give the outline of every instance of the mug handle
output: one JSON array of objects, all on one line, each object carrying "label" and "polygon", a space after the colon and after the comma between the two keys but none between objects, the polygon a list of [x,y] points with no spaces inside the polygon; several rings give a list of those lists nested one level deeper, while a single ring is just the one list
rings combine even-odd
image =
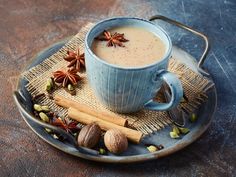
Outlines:
[{"label": "mug handle", "polygon": [[204,40],[205,44],[205,47],[203,53],[200,58],[197,66],[198,70],[202,75],[209,76],[209,72],[208,74],[202,67],[206,58],[206,56],[209,50],[209,42],[207,36],[206,36],[202,33],[193,29],[192,28],[181,23],[174,20],[173,20],[161,15],[156,15],[149,18],[150,21],[158,20],[161,20],[168,23],[176,26],[186,30],[200,37]]},{"label": "mug handle", "polygon": [[148,102],[144,105],[144,108],[152,110],[161,111],[169,110],[170,109],[177,106],[181,100],[183,96],[183,90],[181,82],[176,75],[170,72],[166,71],[162,71],[158,76],[154,76],[160,78],[165,82],[166,82],[169,87],[171,91],[171,99],[169,103],[159,103],[153,100],[153,99]]},{"label": "mug handle", "polygon": [[[164,76],[165,74],[160,77],[168,84],[170,88],[172,93],[172,97],[169,103],[158,103],[151,100],[147,103],[146,103],[144,107],[148,109],[155,110],[166,110],[171,108],[172,107],[176,106],[176,101],[178,105],[178,100],[181,95],[179,95],[178,90],[179,89],[178,86],[181,86],[181,90],[183,91],[182,86],[178,84],[180,84],[180,82],[174,74],[170,73],[169,74],[169,75]],[[206,58],[206,56],[209,50],[209,45],[208,38],[203,34],[195,30],[190,27],[183,24],[174,20],[173,20],[161,15],[155,15],[148,19],[151,21],[157,20],[161,20],[179,27],[191,32],[196,35],[202,37],[205,43],[205,48],[203,53],[198,63],[198,71],[202,74],[206,76],[210,76],[209,75],[202,67],[203,64]],[[178,82],[179,82],[176,86],[172,83],[173,81]]]}]

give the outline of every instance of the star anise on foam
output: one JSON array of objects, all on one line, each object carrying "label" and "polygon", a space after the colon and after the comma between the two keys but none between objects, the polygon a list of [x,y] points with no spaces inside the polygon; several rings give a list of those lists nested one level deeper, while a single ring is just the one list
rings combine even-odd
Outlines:
[{"label": "star anise on foam", "polygon": [[68,50],[67,52],[67,56],[63,59],[69,62],[70,62],[68,66],[66,67],[73,67],[77,70],[79,71],[81,67],[84,67],[85,69],[85,60],[84,53],[82,54],[81,55],[78,47],[77,52],[71,51]]},{"label": "star anise on foam", "polygon": [[112,46],[116,47],[116,45],[120,46],[121,47],[126,47],[123,44],[123,42],[128,42],[129,40],[125,38],[124,37],[124,33],[121,34],[121,33],[114,32],[116,33],[112,34],[108,31],[104,30],[103,35],[101,36],[96,37],[95,39],[102,41],[108,41],[107,43],[107,47],[111,47]]},{"label": "star anise on foam", "polygon": [[61,128],[68,132],[69,133],[73,133],[78,131],[80,129],[77,127],[78,123],[77,122],[66,119],[66,117],[63,121],[61,118],[54,118],[51,124]]},{"label": "star anise on foam", "polygon": [[65,87],[69,84],[76,85],[81,78],[77,73],[77,70],[73,68],[71,68],[66,71],[60,70],[53,72],[54,81],[57,83],[62,84],[63,87]]}]

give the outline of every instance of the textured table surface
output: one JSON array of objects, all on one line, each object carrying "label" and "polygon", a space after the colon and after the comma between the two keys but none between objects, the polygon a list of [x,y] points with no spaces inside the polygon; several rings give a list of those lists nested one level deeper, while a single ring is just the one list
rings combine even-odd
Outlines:
[{"label": "textured table surface", "polygon": [[[63,1],[45,0],[0,0],[0,120],[0,176],[31,176],[137,176],[175,176],[179,177],[202,176],[236,176],[236,97],[236,4],[236,0],[214,0],[210,1],[200,0],[184,0],[180,1],[164,0],[154,0],[150,1],[138,0],[123,1],[119,0],[82,0],[78,1],[68,0]],[[106,17],[119,16],[134,16],[146,18],[156,14],[161,14],[177,20],[195,28],[209,36],[211,49],[207,58],[206,66],[212,75],[215,82],[218,94],[218,106],[212,124],[200,139],[182,151],[165,158],[143,163],[120,165],[105,164],[88,161],[68,155],[52,147],[44,142],[31,131],[21,117],[12,99],[12,92],[15,88],[17,77],[35,54],[44,48],[63,38],[76,34],[81,27],[88,21],[95,22]],[[165,27],[168,31],[174,43],[184,48],[196,57],[201,56],[202,42],[194,36],[179,29],[166,25]]]}]

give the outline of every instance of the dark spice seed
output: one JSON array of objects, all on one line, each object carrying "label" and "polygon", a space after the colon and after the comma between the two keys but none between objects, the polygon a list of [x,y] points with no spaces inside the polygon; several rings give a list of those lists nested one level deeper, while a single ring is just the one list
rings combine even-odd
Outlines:
[{"label": "dark spice seed", "polygon": [[46,114],[51,118],[53,118],[55,115],[55,113],[51,111]]},{"label": "dark spice seed", "polygon": [[164,147],[162,144],[161,144],[156,147],[160,150],[165,148]]},{"label": "dark spice seed", "polygon": [[32,97],[32,101],[34,102],[35,101],[41,97],[45,96],[45,93],[41,93],[39,94],[38,94]]},{"label": "dark spice seed", "polygon": [[51,93],[47,93],[47,97],[52,100],[54,100],[53,95]]},{"label": "dark spice seed", "polygon": [[34,114],[36,118],[39,118],[39,113],[36,111],[34,111]]}]

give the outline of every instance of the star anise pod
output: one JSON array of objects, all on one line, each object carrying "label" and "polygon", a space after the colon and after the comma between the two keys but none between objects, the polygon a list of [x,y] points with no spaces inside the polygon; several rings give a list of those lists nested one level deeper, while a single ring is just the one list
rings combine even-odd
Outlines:
[{"label": "star anise pod", "polygon": [[73,68],[72,69],[68,69],[67,71],[60,70],[53,72],[54,81],[57,83],[63,84],[61,85],[64,87],[65,87],[69,84],[76,85],[81,78],[77,73],[77,70]]},{"label": "star anise pod", "polygon": [[85,60],[84,53],[82,54],[81,55],[78,47],[77,52],[71,51],[68,50],[67,52],[67,56],[63,59],[69,62],[70,62],[68,66],[66,67],[73,67],[77,70],[79,71],[81,67],[84,67],[85,69]]},{"label": "star anise pod", "polygon": [[77,126],[78,123],[74,121],[70,121],[65,119],[65,120],[60,119],[62,118],[54,118],[51,124],[61,128],[63,129],[69,133],[73,133],[78,131],[79,129]]},{"label": "star anise pod", "polygon": [[103,36],[96,37],[95,39],[103,41],[108,41],[107,44],[108,47],[114,46],[115,48],[117,44],[118,46],[123,47],[124,47],[123,42],[125,42],[130,41],[124,38],[124,33],[121,34],[121,33],[114,32],[116,33],[112,34],[108,31],[104,30],[103,35]]}]

